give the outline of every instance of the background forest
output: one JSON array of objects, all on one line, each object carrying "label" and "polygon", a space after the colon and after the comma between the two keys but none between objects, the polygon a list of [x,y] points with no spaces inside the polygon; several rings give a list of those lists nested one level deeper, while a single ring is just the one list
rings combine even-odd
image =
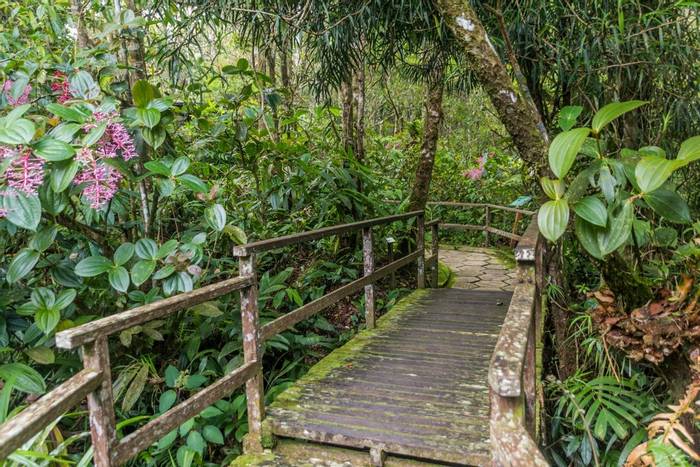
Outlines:
[{"label": "background forest", "polygon": [[[555,465],[687,465],[700,459],[693,445],[698,436],[694,408],[700,385],[697,261],[700,256],[700,168],[692,164],[700,155],[700,4],[692,1],[533,0],[471,2],[475,20],[488,34],[488,48],[508,73],[489,80],[488,67],[460,39],[443,13],[461,2],[418,0],[309,1],[181,0],[0,0],[0,423],[82,368],[78,354],[55,349],[54,335],[58,331],[236,275],[235,244],[424,207],[427,201],[483,202],[540,208],[540,228],[550,241],[546,318],[544,451]],[[118,431],[124,435],[242,363],[239,299],[232,295],[123,332],[110,343]],[[261,320],[270,320],[362,275],[362,253],[350,237],[267,254],[259,258]],[[238,456],[246,429],[245,397],[238,393],[215,404],[140,454],[130,465],[221,465]],[[359,296],[265,342],[265,396],[270,401],[316,361],[363,327],[363,301]],[[92,456],[86,410],[75,410],[59,419],[6,461],[8,465],[90,465]],[[526,105],[534,133],[510,124],[497,87],[502,77]],[[379,312],[392,307],[412,278],[400,276],[397,288],[380,287]],[[436,215],[478,225],[482,211],[449,211],[427,206]],[[458,239],[479,245],[484,238],[475,234]],[[399,229],[382,233],[408,243]]]}]

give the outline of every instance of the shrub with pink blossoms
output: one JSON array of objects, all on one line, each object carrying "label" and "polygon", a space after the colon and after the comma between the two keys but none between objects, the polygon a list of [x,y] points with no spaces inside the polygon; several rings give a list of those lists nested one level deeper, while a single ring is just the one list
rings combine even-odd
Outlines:
[{"label": "shrub with pink blossoms", "polygon": [[31,93],[32,87],[31,85],[27,84],[18,98],[13,98],[12,88],[16,82],[10,80],[6,80],[3,85],[2,90],[10,106],[16,106],[23,105],[29,102],[29,94]]},{"label": "shrub with pink blossoms", "polygon": [[[31,149],[27,148],[23,148],[15,152],[15,155],[6,171],[5,176],[7,184],[11,189],[21,192],[29,196],[33,196],[37,194],[38,187],[43,183],[45,170],[45,161],[33,155]],[[6,155],[9,152],[5,151]]]},{"label": "shrub with pink blossoms", "polygon": [[485,154],[477,158],[478,166],[479,167],[475,167],[468,170],[462,175],[469,178],[474,181],[481,179],[485,172],[485,165],[489,157]]}]

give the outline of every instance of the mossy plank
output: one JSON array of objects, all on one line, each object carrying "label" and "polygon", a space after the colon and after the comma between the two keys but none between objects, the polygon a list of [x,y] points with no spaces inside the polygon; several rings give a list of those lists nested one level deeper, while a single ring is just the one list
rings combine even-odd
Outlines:
[{"label": "mossy plank", "polygon": [[363,331],[341,348],[335,350],[311,369],[309,373],[277,397],[268,410],[268,422],[277,436],[363,449],[461,464],[486,464],[489,458],[488,423],[489,401],[487,384],[488,362],[511,297],[509,292],[470,291],[459,289],[422,289],[409,295],[378,321],[376,328]]}]

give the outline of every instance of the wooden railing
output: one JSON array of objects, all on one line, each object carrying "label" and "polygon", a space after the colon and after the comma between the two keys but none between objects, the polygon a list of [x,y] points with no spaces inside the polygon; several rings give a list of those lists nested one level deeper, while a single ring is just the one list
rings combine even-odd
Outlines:
[{"label": "wooden railing", "polygon": [[[423,210],[407,213],[340,225],[267,240],[263,240],[236,247],[233,254],[239,258],[239,276],[120,313],[57,333],[55,337],[57,347],[63,349],[80,349],[84,369],[0,426],[0,460],[4,459],[56,418],[87,399],[95,466],[100,467],[121,465],[183,423],[245,383],[246,387],[249,432],[244,442],[246,452],[262,452],[262,420],[265,412],[262,371],[262,343],[266,340],[364,288],[366,324],[369,329],[375,325],[374,283],[415,261],[417,265],[417,288],[424,288],[426,263],[437,275],[437,221],[425,223]],[[113,334],[219,297],[235,291],[240,292],[244,362],[241,366],[121,439],[117,438],[108,339]],[[261,326],[259,320],[256,254],[266,251],[325,237],[362,231],[364,276]],[[375,270],[372,227],[415,218],[416,251]],[[433,231],[432,256],[425,259],[424,235],[426,225]]]},{"label": "wooden railing", "polygon": [[539,435],[538,431],[539,409],[538,400],[541,365],[542,327],[541,293],[542,281],[542,261],[539,232],[534,219],[520,239],[515,250],[518,279],[489,367],[490,405],[490,433],[493,462],[495,466],[545,466],[549,465],[539,449],[538,443]]}]

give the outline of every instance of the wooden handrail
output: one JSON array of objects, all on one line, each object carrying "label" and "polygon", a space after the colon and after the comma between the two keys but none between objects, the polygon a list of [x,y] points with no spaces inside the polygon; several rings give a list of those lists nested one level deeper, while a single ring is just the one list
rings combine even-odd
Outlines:
[{"label": "wooden handrail", "polygon": [[538,416],[538,348],[542,339],[540,326],[541,314],[539,297],[541,265],[538,256],[539,233],[535,218],[527,228],[515,249],[517,269],[517,281],[506,316],[490,361],[488,377],[491,403],[490,430],[493,463],[497,466],[549,466],[537,445],[538,433],[536,423]]},{"label": "wooden handrail", "polygon": [[95,340],[101,336],[108,336],[132,327],[166,316],[182,309],[191,307],[204,302],[209,301],[234,291],[252,285],[252,279],[245,277],[237,277],[213,284],[188,292],[180,294],[122,312],[57,333],[55,337],[57,348],[73,349]]},{"label": "wooden handrail", "polygon": [[96,389],[102,380],[102,373],[89,369],[84,369],[45,395],[18,414],[0,426],[0,460],[4,459],[23,444],[34,436],[41,430],[68,410],[81,403],[89,393]]},{"label": "wooden handrail", "polygon": [[486,208],[486,207],[497,210],[501,210],[511,212],[520,213],[526,215],[533,215],[536,211],[527,210],[508,206],[497,205],[488,203],[470,203],[462,202],[440,201],[428,201],[426,205],[435,206],[455,207],[474,208]]},{"label": "wooden handrail", "polygon": [[327,227],[319,229],[253,242],[247,244],[234,247],[233,252],[234,256],[249,256],[250,254],[257,253],[330,236],[347,233],[373,227],[379,225],[386,224],[415,217],[421,216],[425,213],[420,210],[406,213],[377,218],[356,222]]}]

